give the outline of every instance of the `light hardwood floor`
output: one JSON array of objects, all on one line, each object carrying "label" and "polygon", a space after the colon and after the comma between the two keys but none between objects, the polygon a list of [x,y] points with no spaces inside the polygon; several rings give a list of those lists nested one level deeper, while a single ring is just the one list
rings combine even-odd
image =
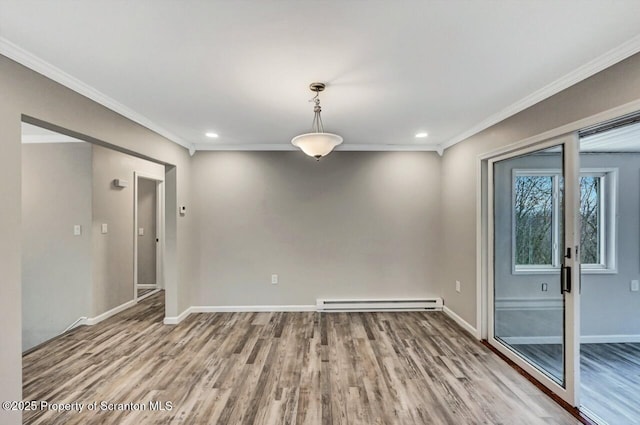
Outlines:
[{"label": "light hardwood floor", "polygon": [[93,412],[85,410],[81,413],[25,412],[24,424],[297,424],[576,424],[575,419],[495,355],[471,338],[442,312],[381,313],[240,313],[194,314],[177,326],[162,325],[164,294],[160,292],[119,315],[92,327],[83,327],[50,342],[23,357],[24,399],[61,403],[80,402],[146,403],[150,401],[172,402],[172,411],[127,411]]},{"label": "light hardwood floor", "polygon": [[[607,423],[611,425],[640,425],[640,403],[636,400],[640,390],[640,343],[598,343],[598,344],[581,344],[581,404]],[[561,376],[562,358],[562,346],[558,344],[517,345],[520,352],[557,376]]]},{"label": "light hardwood floor", "polygon": [[152,289],[148,288],[149,289],[138,289],[137,291],[137,295],[138,297],[142,297],[147,294],[155,290],[156,289]]}]

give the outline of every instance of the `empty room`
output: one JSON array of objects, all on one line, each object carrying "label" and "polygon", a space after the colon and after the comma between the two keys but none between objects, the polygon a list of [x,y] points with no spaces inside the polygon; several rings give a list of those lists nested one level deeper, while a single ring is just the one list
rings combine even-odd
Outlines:
[{"label": "empty room", "polygon": [[237,424],[276,425],[567,424],[640,425],[640,149],[640,3],[636,0],[357,1],[353,0],[218,1],[0,0],[0,424]]}]

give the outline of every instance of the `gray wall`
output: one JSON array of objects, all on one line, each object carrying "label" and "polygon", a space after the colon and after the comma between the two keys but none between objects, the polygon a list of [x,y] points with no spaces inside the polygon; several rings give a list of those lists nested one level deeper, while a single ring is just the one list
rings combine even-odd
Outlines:
[{"label": "gray wall", "polygon": [[630,280],[640,278],[640,154],[628,154],[582,154],[581,159],[583,168],[618,167],[617,232],[617,273],[608,275],[582,274],[581,320],[582,335],[640,335],[640,292],[630,292]]},{"label": "gray wall", "polygon": [[[22,223],[23,227],[22,242],[22,349],[27,350],[59,334],[80,317],[89,316],[91,311],[91,212],[92,186],[91,165],[92,149],[89,143],[55,143],[51,144],[24,144],[22,152]],[[73,230],[74,225],[82,225],[82,234],[74,237]]]},{"label": "gray wall", "polygon": [[[21,134],[20,108],[11,99],[11,82],[6,76],[6,63],[3,59],[0,63],[0,90],[3,94],[0,98],[0,181],[14,183],[0,185],[0,267],[2,271],[0,287],[0,331],[2,335],[0,342],[0,400],[22,400],[21,333],[22,326],[21,313],[21,245],[22,241],[21,218]],[[0,422],[10,425],[17,425],[21,423],[21,414],[17,412],[7,412],[3,410],[0,414]]]},{"label": "gray wall", "polygon": [[[93,152],[93,283],[94,290],[93,303],[93,315],[96,316],[122,304],[134,299],[133,266],[134,210],[134,172],[141,172],[159,178],[163,178],[165,168],[161,165],[95,145]],[[116,188],[113,183],[114,179],[124,179],[130,184],[125,188]],[[108,234],[102,234],[100,228],[104,222],[108,225]]]},{"label": "gray wall", "polygon": [[[23,229],[21,221],[21,119],[23,114],[75,132],[76,137],[90,137],[101,143],[106,143],[170,165],[167,170],[167,252],[166,265],[167,315],[175,316],[190,305],[189,295],[192,278],[191,231],[190,216],[178,217],[177,208],[179,204],[190,206],[190,190],[189,155],[187,151],[153,132],[90,100],[0,55],[0,156],[0,180],[9,183],[0,185],[0,269],[2,273],[0,290],[0,400],[20,400],[22,383],[21,372],[21,325],[21,246]],[[8,425],[21,423],[21,413],[0,411],[0,422]]]},{"label": "gray wall", "polygon": [[[477,184],[476,169],[479,155],[561,126],[640,99],[640,53],[627,59],[521,112],[446,150],[442,162],[442,234],[446,236],[440,245],[442,256],[440,271],[440,293],[445,300],[446,305],[472,325],[476,325],[476,220]],[[462,282],[462,291],[458,294],[454,288],[456,279]]]},{"label": "gray wall", "polygon": [[156,284],[156,226],[157,204],[156,181],[144,178],[138,179],[138,229],[143,228],[143,235],[138,235],[138,251],[137,280],[138,284]]},{"label": "gray wall", "polygon": [[[439,227],[440,161],[436,153],[368,152],[335,152],[318,163],[298,152],[197,152],[193,159],[193,189],[199,196],[193,212],[198,233],[198,273],[192,299],[194,305],[314,305],[317,298],[419,297],[438,295],[437,274],[441,236]],[[271,285],[271,273],[279,274],[279,285]]]}]

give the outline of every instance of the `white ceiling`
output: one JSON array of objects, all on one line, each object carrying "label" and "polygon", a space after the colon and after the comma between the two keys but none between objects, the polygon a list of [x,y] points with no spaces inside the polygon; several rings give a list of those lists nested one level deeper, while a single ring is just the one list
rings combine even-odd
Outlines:
[{"label": "white ceiling", "polygon": [[[640,0],[418,1],[150,1],[0,0],[0,52],[56,79],[184,145],[199,148],[288,149],[291,138],[310,129],[312,114],[308,84],[313,81],[328,82],[328,88],[321,96],[325,129],[343,135],[346,149],[386,149],[430,149],[446,147],[640,50]],[[415,132],[428,131],[428,139],[414,139]],[[220,134],[218,140],[204,137],[207,130]]]}]

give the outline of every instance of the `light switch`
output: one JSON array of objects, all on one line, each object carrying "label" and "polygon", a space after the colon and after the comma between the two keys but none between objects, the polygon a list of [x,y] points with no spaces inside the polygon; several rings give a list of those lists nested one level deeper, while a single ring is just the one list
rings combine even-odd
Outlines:
[{"label": "light switch", "polygon": [[73,230],[73,235],[76,236],[80,236],[82,232],[81,225],[74,225]]},{"label": "light switch", "polygon": [[632,292],[636,292],[640,290],[640,285],[639,280],[632,280],[630,285],[630,289]]},{"label": "light switch", "polygon": [[140,236],[144,236],[144,228],[140,227],[138,230],[138,235]]},{"label": "light switch", "polygon": [[107,234],[108,232],[108,225],[107,223],[103,223],[101,226],[101,233],[103,234]]}]

